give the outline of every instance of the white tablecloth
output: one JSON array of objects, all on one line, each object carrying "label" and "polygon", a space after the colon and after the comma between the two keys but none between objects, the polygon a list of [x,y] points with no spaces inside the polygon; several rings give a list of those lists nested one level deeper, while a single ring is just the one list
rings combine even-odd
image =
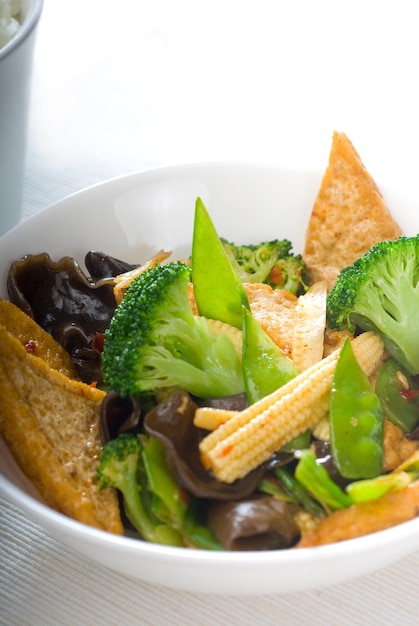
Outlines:
[{"label": "white tablecloth", "polygon": [[[322,170],[326,164],[333,129],[348,133],[377,182],[416,194],[419,143],[417,71],[419,52],[415,1],[364,1],[340,2],[193,0],[117,0],[46,0],[35,52],[29,139],[22,220],[68,194],[110,177],[154,166],[216,159],[262,161]],[[217,597],[174,591],[125,578],[99,566],[52,539],[10,504],[0,499],[0,624],[9,626],[86,625],[248,625],[388,625],[407,626],[419,623],[419,595],[417,591],[419,552],[365,578],[310,592],[260,597]]]}]

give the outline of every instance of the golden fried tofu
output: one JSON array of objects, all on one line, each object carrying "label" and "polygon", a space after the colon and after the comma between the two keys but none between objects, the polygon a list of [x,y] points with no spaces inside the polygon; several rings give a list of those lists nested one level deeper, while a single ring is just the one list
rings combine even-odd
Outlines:
[{"label": "golden fried tofu", "polygon": [[365,167],[353,145],[344,133],[334,132],[328,166],[324,174],[318,194],[314,204],[307,228],[303,258],[307,265],[313,281],[327,280],[329,290],[335,282],[338,272],[343,268],[350,265],[374,244],[380,241],[395,239],[403,233],[399,226],[392,217],[377,186]]},{"label": "golden fried tofu", "polygon": [[387,419],[384,419],[384,436],[383,440],[384,458],[384,462],[383,473],[389,472],[394,470],[410,457],[418,448],[419,442],[413,440],[409,440],[397,426]]},{"label": "golden fried tofu", "polygon": [[353,332],[346,329],[341,330],[339,329],[332,329],[326,326],[324,340],[324,358],[336,350],[341,348],[346,338],[353,339]]},{"label": "golden fried tofu", "polygon": [[297,548],[325,545],[362,536],[389,528],[419,516],[419,480],[397,492],[388,492],[378,499],[355,504],[349,507],[335,512],[320,522],[314,529],[307,532],[297,544]]},{"label": "golden fried tofu", "polygon": [[6,300],[0,298],[0,325],[19,340],[25,346],[28,351],[42,359],[51,367],[74,379],[78,378],[74,364],[68,352],[48,333],[44,330],[30,317],[18,307]]},{"label": "golden fried tofu", "polygon": [[262,283],[246,283],[244,285],[253,317],[258,321],[260,325],[271,338],[284,352],[288,356],[292,359],[292,351],[294,322],[296,317],[296,306],[298,302],[298,297],[288,291],[279,289],[272,289],[269,285]]},{"label": "golden fried tofu", "polygon": [[41,359],[28,352],[22,343],[0,325],[0,431],[19,466],[49,506],[83,523],[119,534],[123,532],[116,492],[112,489],[98,490],[96,474],[101,448],[99,432],[99,419],[100,405],[105,395],[103,391],[71,379],[49,366]]}]

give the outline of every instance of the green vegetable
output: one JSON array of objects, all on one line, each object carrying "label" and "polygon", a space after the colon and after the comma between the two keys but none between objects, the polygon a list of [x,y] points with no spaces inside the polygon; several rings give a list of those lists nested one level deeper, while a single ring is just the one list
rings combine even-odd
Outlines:
[{"label": "green vegetable", "polygon": [[152,510],[160,520],[165,522],[180,531],[183,526],[187,508],[187,496],[182,491],[171,475],[167,467],[165,457],[165,448],[162,443],[153,437],[142,437],[143,448],[142,455],[144,466],[148,481],[148,488],[153,495],[152,500]]},{"label": "green vegetable", "polygon": [[195,547],[208,550],[223,550],[221,543],[217,540],[215,536],[210,530],[206,524],[206,517],[207,503],[192,497],[187,509],[182,529],[182,533],[186,543]]},{"label": "green vegetable", "polygon": [[336,367],[333,379],[330,406],[330,425],[332,456],[339,472],[344,477],[350,479],[371,478],[380,474],[383,464],[383,412],[378,398],[372,389],[368,379],[357,361],[350,341],[346,339],[341,351]]},{"label": "green vegetable", "polygon": [[327,310],[328,322],[331,327],[352,329],[358,327],[364,330],[373,329],[380,333],[390,354],[409,372],[414,375],[419,373],[419,282],[419,235],[409,238],[403,236],[394,241],[386,241],[378,243],[351,265],[341,271],[334,286],[329,293],[327,301]]},{"label": "green vegetable", "polygon": [[152,511],[161,522],[166,523],[178,531],[182,537],[185,544],[205,549],[220,550],[221,546],[210,531],[204,524],[197,500],[185,492],[174,480],[167,465],[164,445],[153,437],[143,436],[141,438],[143,445],[142,459],[147,478],[148,489],[152,495],[151,504]]},{"label": "green vegetable", "polygon": [[375,390],[380,400],[385,416],[405,433],[411,432],[419,422],[419,408],[415,401],[417,391],[417,386],[413,378],[393,359],[389,359],[382,367],[376,380]]},{"label": "green vegetable", "polygon": [[257,487],[258,491],[265,493],[274,497],[280,500],[294,504],[297,503],[297,498],[293,495],[289,494],[283,487],[276,477],[272,475],[267,475],[258,483]]},{"label": "green vegetable", "polygon": [[118,390],[122,395],[156,391],[163,388],[177,387],[200,397],[221,397],[243,392],[244,386],[241,361],[231,340],[225,335],[221,334],[215,337],[204,318],[196,318],[189,304],[188,293],[191,271],[185,264],[172,262],[165,265],[159,265],[138,276],[131,284],[113,317],[109,328],[106,332],[102,357],[104,380],[108,388]]},{"label": "green vegetable", "polygon": [[307,280],[307,269],[301,255],[293,255],[291,242],[287,239],[266,241],[256,244],[238,245],[222,238],[220,239],[235,272],[242,282],[247,282],[251,283],[264,282],[269,284],[274,288],[286,289],[295,294],[305,290],[305,284]]},{"label": "green vegetable", "polygon": [[272,269],[275,265],[279,258],[287,257],[291,251],[292,245],[290,241],[286,240],[274,240],[262,242],[258,244],[237,245],[221,237],[222,244],[233,267],[236,273],[242,282],[249,282],[254,283],[266,281]]},{"label": "green vegetable", "polygon": [[379,476],[375,478],[352,482],[346,487],[346,491],[353,501],[357,503],[365,501],[377,499],[390,491],[397,491],[406,487],[415,479],[415,475],[404,472],[396,472]]},{"label": "green vegetable", "polygon": [[192,266],[195,301],[200,315],[208,318],[222,321],[238,328],[242,328],[242,306],[249,308],[247,296],[241,281],[234,272],[214,225],[206,208],[199,197],[196,202],[192,246]]},{"label": "green vegetable", "polygon": [[284,487],[286,490],[292,497],[294,501],[299,503],[305,510],[315,517],[323,517],[325,512],[323,508],[316,500],[312,498],[305,487],[291,474],[283,467],[278,467],[273,470],[274,475]]},{"label": "green vegetable", "polygon": [[284,452],[295,452],[309,447],[311,440],[312,433],[310,429],[308,429],[299,435],[294,438],[290,440],[282,446],[281,451]]},{"label": "green vegetable", "polygon": [[205,549],[221,550],[221,546],[203,522],[198,503],[181,489],[171,475],[165,459],[164,446],[155,438],[144,435],[122,434],[106,444],[103,448],[98,469],[98,480],[99,488],[112,487],[120,491],[122,495],[126,515],[143,539],[150,542],[176,546],[186,546],[191,545]]},{"label": "green vegetable", "polygon": [[254,403],[263,397],[271,393],[296,376],[299,372],[294,364],[273,341],[247,309],[243,306],[243,372],[247,397],[250,403]]},{"label": "green vegetable", "polygon": [[150,506],[150,502],[142,460],[143,445],[137,436],[129,434],[124,434],[112,440],[103,447],[98,468],[98,482],[99,488],[112,487],[120,491],[123,497],[124,507],[127,517],[143,538],[147,541],[161,544],[183,546],[184,544],[180,533],[167,524],[162,524],[160,520],[153,515]]},{"label": "green vegetable", "polygon": [[333,510],[337,510],[351,505],[353,500],[331,479],[326,469],[317,463],[315,455],[312,450],[308,449],[299,452],[299,461],[295,471],[295,477],[312,496],[324,506]]}]

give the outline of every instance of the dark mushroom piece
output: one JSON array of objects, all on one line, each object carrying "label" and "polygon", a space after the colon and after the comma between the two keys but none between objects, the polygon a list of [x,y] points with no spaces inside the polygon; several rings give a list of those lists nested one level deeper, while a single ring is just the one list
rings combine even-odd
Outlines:
[{"label": "dark mushroom piece", "polygon": [[411,432],[406,435],[407,439],[409,439],[415,441],[419,441],[419,426],[418,426],[411,431]]},{"label": "dark mushroom piece", "polygon": [[345,488],[350,481],[341,476],[335,464],[332,454],[330,441],[325,441],[316,440],[312,442],[311,447],[315,454],[317,463],[325,468],[333,481],[337,483],[340,487]]},{"label": "dark mushroom piece", "polygon": [[85,263],[88,273],[97,280],[105,278],[114,277],[134,269],[139,266],[136,264],[130,264],[124,261],[111,256],[103,252],[90,250],[85,257]]},{"label": "dark mushroom piece", "polygon": [[199,406],[205,406],[217,409],[222,409],[234,411],[241,411],[248,407],[249,403],[245,392],[237,394],[226,397],[205,399],[197,398],[193,398],[194,402]]},{"label": "dark mushroom piece", "polygon": [[263,496],[246,499],[238,502],[225,502],[215,501],[210,504],[208,515],[208,523],[209,527],[226,550],[235,551],[265,550],[284,549],[290,547],[299,536],[300,532],[293,515],[296,506],[270,496]]},{"label": "dark mushroom piece", "polygon": [[225,500],[235,500],[247,497],[254,491],[264,472],[263,466],[255,469],[245,477],[230,484],[222,483],[206,470],[201,462],[199,450],[199,442],[208,433],[192,424],[197,406],[186,392],[179,391],[174,393],[144,416],[143,426],[146,432],[162,442],[166,450],[166,458],[170,471],[179,485],[195,496],[202,498]]},{"label": "dark mushroom piece", "polygon": [[32,318],[49,333],[70,353],[80,377],[86,383],[101,382],[101,365],[100,352],[96,347],[101,343],[94,339],[103,334],[109,324],[116,307],[113,291],[113,277],[105,274],[127,271],[133,267],[101,253],[90,252],[86,257],[88,267],[97,274],[98,278],[90,278],[85,274],[76,260],[67,256],[55,262],[47,253],[28,255],[12,263],[8,273],[7,286],[10,300]]},{"label": "dark mushroom piece", "polygon": [[103,445],[114,439],[123,433],[137,428],[140,422],[141,414],[140,400],[137,396],[130,395],[123,397],[116,391],[109,391],[106,395],[101,404],[99,426],[101,441]]}]

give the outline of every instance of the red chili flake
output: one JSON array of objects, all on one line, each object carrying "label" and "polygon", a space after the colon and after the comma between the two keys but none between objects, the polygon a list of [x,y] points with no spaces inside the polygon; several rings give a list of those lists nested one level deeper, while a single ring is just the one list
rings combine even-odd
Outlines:
[{"label": "red chili flake", "polygon": [[102,333],[97,333],[93,339],[92,342],[91,346],[93,350],[99,354],[103,353],[104,343],[104,334]]},{"label": "red chili flake", "polygon": [[35,353],[35,352],[37,348],[37,343],[35,340],[31,339],[27,341],[25,345],[25,348],[28,353]]},{"label": "red chili flake", "polygon": [[180,499],[183,504],[188,505],[190,501],[190,498],[186,491],[185,491],[182,489],[179,490],[180,495]]},{"label": "red chili flake", "polygon": [[233,445],[229,445],[231,446],[228,446],[221,451],[218,456],[221,458],[226,456],[231,453],[231,452],[233,449]]},{"label": "red chili flake", "polygon": [[97,388],[97,383],[95,380],[94,382],[92,382],[88,385],[93,388]]},{"label": "red chili flake", "polygon": [[401,394],[405,399],[409,401],[413,401],[419,394],[419,389],[401,389]]},{"label": "red chili flake", "polygon": [[271,475],[268,475],[264,477],[264,480],[273,484],[280,487],[281,485],[280,481],[275,477]]}]

